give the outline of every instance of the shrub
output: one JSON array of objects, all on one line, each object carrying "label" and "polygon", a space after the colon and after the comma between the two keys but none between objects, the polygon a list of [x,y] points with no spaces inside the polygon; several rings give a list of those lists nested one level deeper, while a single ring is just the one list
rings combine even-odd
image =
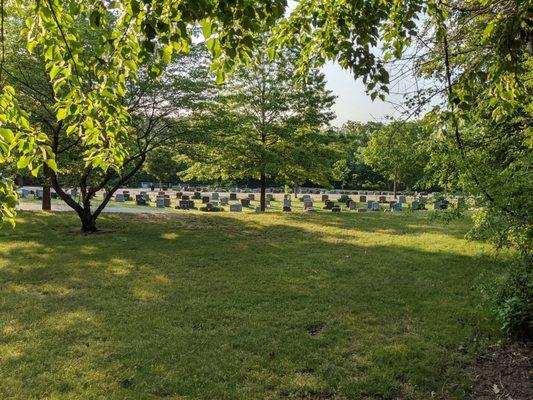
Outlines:
[{"label": "shrub", "polygon": [[213,207],[210,209],[207,208],[207,206],[202,206],[201,208],[200,206],[200,211],[209,212],[220,212],[225,210],[221,207]]},{"label": "shrub", "polygon": [[344,194],[339,198],[338,202],[342,203],[346,203],[350,200],[351,200],[350,196],[345,194]]},{"label": "shrub", "polygon": [[501,323],[502,329],[509,337],[527,340],[533,338],[533,256],[525,256],[513,261],[510,265],[509,271],[497,289],[496,304],[496,309],[498,317]]}]

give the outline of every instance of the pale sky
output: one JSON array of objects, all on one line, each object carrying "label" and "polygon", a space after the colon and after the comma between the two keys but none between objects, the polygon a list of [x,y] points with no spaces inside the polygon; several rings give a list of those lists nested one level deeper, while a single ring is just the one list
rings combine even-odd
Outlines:
[{"label": "pale sky", "polygon": [[390,103],[384,102],[377,98],[374,102],[365,93],[364,86],[359,78],[357,82],[348,70],[343,70],[337,63],[328,62],[322,69],[325,74],[328,83],[327,88],[332,91],[335,96],[337,96],[336,103],[333,109],[337,115],[337,119],[332,123],[338,127],[349,120],[362,122],[373,121],[381,121],[385,116],[394,114],[394,107]]}]

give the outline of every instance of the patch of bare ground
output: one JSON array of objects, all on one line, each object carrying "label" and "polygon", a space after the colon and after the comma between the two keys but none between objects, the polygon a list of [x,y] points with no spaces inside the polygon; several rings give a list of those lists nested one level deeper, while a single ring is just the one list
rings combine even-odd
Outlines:
[{"label": "patch of bare ground", "polygon": [[498,349],[494,349],[490,352],[479,358],[477,363],[473,369],[474,388],[472,398],[478,400],[529,400],[533,399],[533,371],[532,366],[533,342],[526,343],[514,343]]}]

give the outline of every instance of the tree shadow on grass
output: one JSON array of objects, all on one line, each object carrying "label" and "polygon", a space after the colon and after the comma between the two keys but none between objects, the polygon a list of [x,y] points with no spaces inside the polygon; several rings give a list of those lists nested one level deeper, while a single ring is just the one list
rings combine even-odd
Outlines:
[{"label": "tree shadow on grass", "polygon": [[[433,391],[441,398],[462,398],[468,386],[462,369],[476,351],[480,337],[493,333],[487,313],[476,307],[477,299],[471,287],[477,276],[491,264],[478,245],[469,243],[455,250],[443,244],[424,248],[424,242],[394,244],[403,234],[393,231],[380,236],[377,224],[365,231],[377,233],[374,239],[349,237],[342,219],[318,218],[303,219],[295,215],[268,220],[272,216],[194,215],[181,217],[106,216],[100,221],[105,234],[85,237],[65,229],[77,222],[73,215],[62,216],[24,214],[15,233],[0,233],[0,321],[0,397],[5,398],[151,398],[252,399],[275,398],[387,398],[402,397],[423,398]],[[468,251],[481,252],[479,256],[467,255]]]}]

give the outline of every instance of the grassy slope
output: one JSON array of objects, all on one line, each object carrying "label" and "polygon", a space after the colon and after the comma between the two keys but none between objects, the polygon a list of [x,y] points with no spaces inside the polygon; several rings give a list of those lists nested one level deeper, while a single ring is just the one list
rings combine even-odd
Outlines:
[{"label": "grassy slope", "polygon": [[487,246],[463,240],[468,224],[464,222],[445,227],[427,222],[427,214],[325,214],[199,214],[159,216],[105,215],[99,221],[104,233],[86,237],[77,233],[78,223],[73,214],[22,214],[16,231],[0,230],[0,399],[54,398],[59,399],[256,399],[383,398],[428,399],[433,391],[435,398],[463,398],[469,384],[464,371],[486,337],[495,333],[472,288],[481,272],[492,269]]}]

